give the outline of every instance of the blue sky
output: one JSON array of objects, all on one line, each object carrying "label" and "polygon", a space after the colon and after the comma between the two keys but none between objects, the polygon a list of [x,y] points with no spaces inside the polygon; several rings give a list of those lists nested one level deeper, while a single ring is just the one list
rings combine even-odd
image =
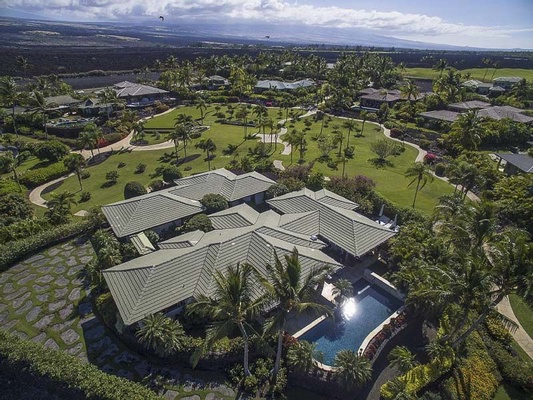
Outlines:
[{"label": "blue sky", "polygon": [[167,24],[196,21],[201,22],[218,21],[254,23],[258,21],[264,23],[342,28],[363,30],[381,35],[433,43],[492,48],[533,48],[533,0],[328,0],[118,0],[1,0],[6,7],[58,19],[77,21],[138,21],[144,19],[151,20],[165,14]]}]

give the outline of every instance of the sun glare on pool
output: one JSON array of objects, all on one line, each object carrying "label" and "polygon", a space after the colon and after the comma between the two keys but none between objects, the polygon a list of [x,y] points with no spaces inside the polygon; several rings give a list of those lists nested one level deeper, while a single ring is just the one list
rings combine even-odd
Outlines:
[{"label": "sun glare on pool", "polygon": [[357,305],[354,298],[349,298],[343,303],[342,308],[342,313],[345,319],[351,319],[357,312]]}]

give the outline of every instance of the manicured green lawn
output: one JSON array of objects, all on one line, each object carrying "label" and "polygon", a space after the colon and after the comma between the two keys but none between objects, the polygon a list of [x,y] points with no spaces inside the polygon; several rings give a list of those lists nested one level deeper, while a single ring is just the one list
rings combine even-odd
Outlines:
[{"label": "manicured green lawn", "polygon": [[[527,69],[501,68],[503,69],[498,69],[494,75],[494,78],[508,76],[516,76],[525,78],[529,81],[533,81],[533,70]],[[406,68],[403,75],[407,77],[412,77],[430,79],[438,78],[441,73],[430,68]],[[472,68],[458,71],[462,74],[470,73],[472,79],[481,80],[485,74],[486,68]],[[489,81],[492,75],[494,68],[489,68],[484,81]]]},{"label": "manicured green lawn", "polygon": [[521,390],[514,387],[508,384],[504,384],[499,387],[493,399],[494,400],[523,400],[529,398],[529,395]]},{"label": "manicured green lawn", "polygon": [[533,338],[533,309],[522,300],[519,296],[515,295],[510,295],[509,297],[513,311],[522,326],[529,336]]},{"label": "manicured green lawn", "polygon": [[[17,174],[20,175],[24,172],[31,169],[36,169],[40,167],[40,166],[44,166],[46,163],[41,162],[37,157],[32,156],[25,161],[19,166],[16,169]],[[0,178],[7,177],[11,177],[14,175],[10,172],[6,173],[0,174]]]},{"label": "manicured green lawn", "polygon": [[[94,205],[101,205],[123,200],[123,188],[127,182],[135,180],[145,185],[157,178],[153,175],[158,166],[173,161],[172,155],[173,149],[153,151],[142,151],[112,155],[109,159],[100,164],[86,169],[91,173],[91,177],[83,181],[84,190],[91,192],[92,197],[89,202],[77,204],[73,208],[73,212],[83,209],[87,210]],[[416,150],[406,145],[405,150],[401,155],[389,158],[393,165],[382,168],[375,167],[369,160],[376,156],[370,149],[370,144],[384,138],[381,128],[367,122],[362,137],[356,137],[353,131],[350,140],[350,145],[355,146],[355,157],[346,162],[346,172],[348,176],[365,175],[375,180],[377,190],[394,203],[404,206],[411,206],[415,187],[408,187],[409,180],[404,177],[405,170],[413,164],[417,154]],[[242,157],[258,143],[254,140],[243,141],[243,127],[216,123],[215,110],[214,106],[209,106],[204,122],[210,128],[202,134],[202,138],[211,138],[217,145],[216,158],[211,161],[211,169],[225,167],[234,156]],[[427,214],[431,213],[440,195],[451,193],[452,187],[444,182],[436,179],[419,192],[416,207]],[[180,167],[185,175],[207,171],[207,164],[204,160],[205,155],[193,146],[201,139],[195,139],[187,148],[188,159]],[[306,137],[308,150],[305,155],[306,162],[317,160],[320,155],[316,139],[320,131],[321,121],[314,121],[314,117],[307,117],[312,123],[306,133]],[[192,107],[182,107],[175,111],[148,121],[146,127],[157,128],[173,127],[175,116],[179,113],[186,113],[199,118],[199,111]],[[314,169],[328,176],[342,175],[342,164],[338,164],[336,169],[329,168],[327,163],[315,162]],[[102,186],[105,181],[105,174],[114,169],[118,170],[120,176],[117,184],[110,187]],[[281,155],[284,145],[278,145],[276,151],[273,147],[271,158],[281,160],[287,168],[291,163],[289,155]],[[56,191],[68,190],[75,192],[80,191],[76,177],[70,177]],[[323,137],[331,137],[334,125],[341,125],[345,120],[334,118],[324,128]],[[289,131],[294,128],[303,131],[306,127],[304,121],[300,119],[293,123],[287,123],[286,127]],[[222,150],[226,149],[229,144],[238,145],[237,155],[228,156],[223,154]],[[147,170],[141,174],[134,174],[137,163],[147,163]],[[279,108],[270,108],[269,113],[274,121],[278,121]],[[335,149],[330,152],[331,159],[338,161]],[[299,155],[297,151],[293,153],[293,166],[298,159]],[[248,128],[248,134],[257,132],[257,128]],[[127,163],[125,167],[118,169],[119,162]],[[220,111],[227,112],[226,106],[221,106]],[[304,110],[295,110],[299,114],[305,114]],[[190,171],[185,171],[184,167],[190,167]],[[180,157],[184,156],[180,147]],[[344,130],[345,138],[348,131]],[[49,194],[42,196],[48,198]]]}]

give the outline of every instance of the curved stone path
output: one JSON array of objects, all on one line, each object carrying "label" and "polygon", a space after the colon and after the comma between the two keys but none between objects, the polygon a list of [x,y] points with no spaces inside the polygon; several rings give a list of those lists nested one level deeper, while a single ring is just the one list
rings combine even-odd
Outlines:
[{"label": "curved stone path", "polygon": [[533,340],[528,334],[522,326],[515,315],[508,297],[506,296],[497,306],[497,311],[503,315],[516,323],[518,327],[515,331],[511,332],[513,337],[522,349],[527,353],[529,357],[533,359]]},{"label": "curved stone path", "polygon": [[46,347],[63,351],[95,365],[105,372],[138,381],[143,380],[153,373],[167,377],[174,390],[168,390],[163,397],[174,400],[177,396],[195,396],[198,389],[208,389],[205,399],[228,399],[235,398],[235,391],[224,385],[224,380],[215,374],[209,373],[209,385],[201,379],[202,373],[179,367],[160,367],[152,363],[146,358],[127,348],[110,333],[93,313],[91,295],[81,274],[84,265],[93,259],[94,252],[90,243],[86,238],[78,238],[69,242],[52,247],[15,265],[7,271],[0,273],[0,328],[8,331],[26,340],[42,343]]}]

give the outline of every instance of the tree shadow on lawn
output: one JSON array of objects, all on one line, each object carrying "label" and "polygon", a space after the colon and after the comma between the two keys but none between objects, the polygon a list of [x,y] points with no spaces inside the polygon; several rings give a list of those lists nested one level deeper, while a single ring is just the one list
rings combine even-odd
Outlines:
[{"label": "tree shadow on lawn", "polygon": [[100,187],[104,189],[104,188],[108,188],[113,186],[116,185],[117,182],[111,181],[107,181],[103,183]]}]

